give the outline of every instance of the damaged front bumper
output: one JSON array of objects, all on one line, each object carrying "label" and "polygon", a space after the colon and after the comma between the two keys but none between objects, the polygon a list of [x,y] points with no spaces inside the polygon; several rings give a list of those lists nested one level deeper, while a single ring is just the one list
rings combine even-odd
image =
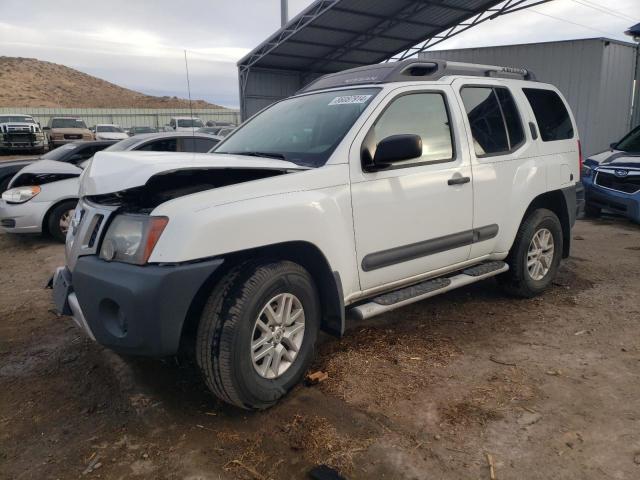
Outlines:
[{"label": "damaged front bumper", "polygon": [[150,265],[140,266],[114,262],[106,262],[94,256],[84,256],[77,260],[73,273],[65,266],[57,269],[52,282],[54,300],[58,313],[72,316],[76,324],[82,328],[90,338],[107,347],[120,353],[149,356],[169,356],[177,353],[184,324],[194,300],[205,283],[222,264],[222,258],[181,265]]}]

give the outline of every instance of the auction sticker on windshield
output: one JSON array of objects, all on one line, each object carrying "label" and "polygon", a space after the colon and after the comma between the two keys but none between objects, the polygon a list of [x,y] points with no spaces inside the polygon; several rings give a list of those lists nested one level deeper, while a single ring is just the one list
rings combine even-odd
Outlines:
[{"label": "auction sticker on windshield", "polygon": [[356,104],[361,104],[366,103],[369,98],[371,98],[371,95],[349,95],[343,96],[336,97],[328,104],[329,106],[333,105]]}]

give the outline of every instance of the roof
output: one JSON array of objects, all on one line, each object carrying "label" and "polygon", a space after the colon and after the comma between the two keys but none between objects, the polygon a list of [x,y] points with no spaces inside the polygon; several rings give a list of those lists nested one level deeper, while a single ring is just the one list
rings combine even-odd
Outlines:
[{"label": "roof", "polygon": [[421,80],[422,81],[434,81],[446,76],[458,75],[463,76],[476,76],[510,78],[529,80],[536,80],[533,72],[523,68],[474,64],[441,60],[430,60],[411,59],[399,62],[392,62],[356,68],[322,76],[305,87],[300,91],[305,92],[323,89],[347,86]]},{"label": "roof", "polygon": [[356,67],[378,63],[405,52],[421,42],[435,37],[451,29],[464,27],[465,20],[470,19],[469,26],[477,24],[476,16],[483,14],[483,19],[493,18],[525,7],[524,3],[531,4],[530,0],[517,0],[493,9],[504,1],[497,0],[317,0],[237,63],[240,68],[270,68],[319,73],[329,73]]},{"label": "roof", "polygon": [[598,41],[606,43],[611,43],[636,48],[637,44],[621,40],[605,37],[586,37],[584,38],[580,38],[557,40],[551,40],[536,42],[531,42],[508,44],[491,45],[487,46],[471,47],[444,49],[432,49],[430,52],[456,50],[454,51],[474,50],[478,50],[526,46],[539,45],[541,46],[555,44],[559,44],[575,42],[587,42]]}]

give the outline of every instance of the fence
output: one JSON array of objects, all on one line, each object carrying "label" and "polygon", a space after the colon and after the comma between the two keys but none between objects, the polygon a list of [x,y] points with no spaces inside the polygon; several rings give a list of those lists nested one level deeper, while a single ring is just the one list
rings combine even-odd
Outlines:
[{"label": "fence", "polygon": [[0,114],[6,114],[10,113],[31,115],[43,126],[47,125],[50,118],[61,116],[71,116],[83,119],[89,127],[98,124],[115,124],[122,127],[145,126],[156,128],[162,127],[168,124],[171,117],[184,116],[190,117],[192,115],[201,119],[204,123],[211,121],[229,122],[238,125],[240,121],[239,111],[231,109],[193,109],[192,113],[189,109],[137,109],[115,108],[111,109],[105,108],[39,108],[1,107]]}]

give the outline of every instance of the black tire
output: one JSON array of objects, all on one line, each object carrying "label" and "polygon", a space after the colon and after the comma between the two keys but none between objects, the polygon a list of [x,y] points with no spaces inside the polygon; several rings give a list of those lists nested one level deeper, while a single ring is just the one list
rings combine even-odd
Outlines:
[{"label": "black tire", "polygon": [[596,218],[600,217],[602,212],[601,208],[600,208],[586,202],[584,212],[586,217],[592,218]]},{"label": "black tire", "polygon": [[[52,208],[48,214],[47,221],[47,232],[57,241],[64,243],[66,238],[66,231],[61,226],[61,221],[64,215],[68,213],[69,211],[74,210],[77,204],[77,200],[71,200],[62,202]],[[73,216],[73,212],[71,212],[71,216]]]},{"label": "black tire", "polygon": [[[310,274],[298,264],[287,261],[262,263],[253,262],[241,264],[226,275],[213,290],[203,310],[198,328],[196,343],[196,358],[206,384],[215,396],[226,402],[245,409],[264,409],[273,405],[301,380],[313,359],[320,322],[320,304],[316,288]],[[254,340],[254,326],[262,310],[271,299],[282,293],[291,293],[298,299],[304,310],[304,335],[296,357],[290,365],[280,376],[270,379],[262,377],[256,370],[252,357],[251,344]]]},{"label": "black tire", "polygon": [[[533,211],[524,219],[519,228],[513,245],[506,260],[510,268],[505,274],[501,275],[499,279],[506,292],[517,297],[531,298],[543,292],[552,282],[557,272],[562,257],[563,245],[562,227],[558,218],[553,212],[547,209],[538,209]],[[551,233],[553,242],[553,255],[549,269],[541,279],[533,279],[527,267],[529,247],[535,234],[542,229],[546,229]]]}]

